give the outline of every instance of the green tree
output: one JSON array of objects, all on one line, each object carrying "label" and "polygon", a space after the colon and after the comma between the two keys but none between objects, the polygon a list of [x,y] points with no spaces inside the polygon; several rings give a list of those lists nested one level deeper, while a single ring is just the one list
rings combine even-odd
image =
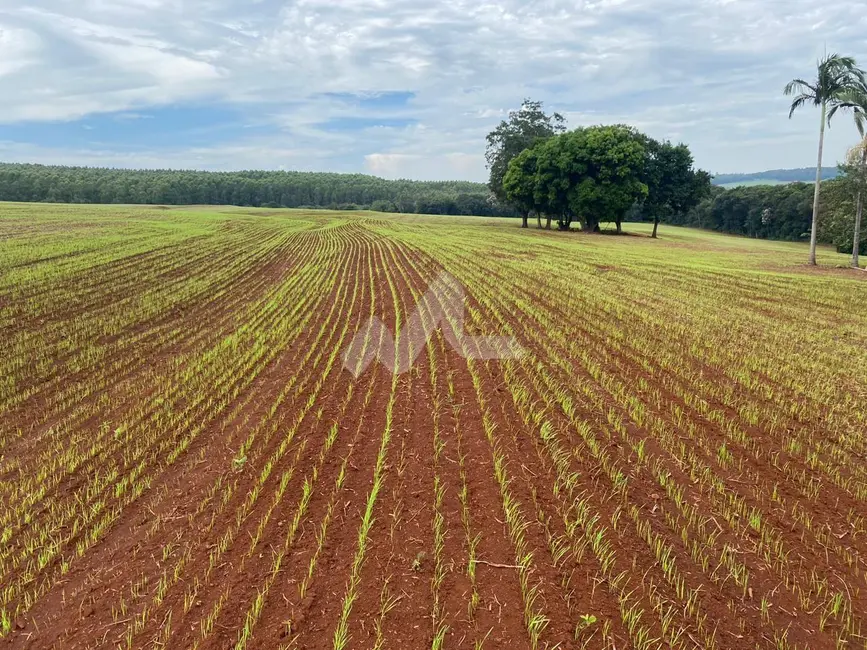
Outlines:
[{"label": "green tree", "polygon": [[823,183],[823,197],[820,213],[818,236],[820,242],[832,244],[841,253],[851,253],[852,237],[857,189],[859,182],[856,174],[857,166],[843,164],[838,167],[839,175],[834,181]]},{"label": "green tree", "polygon": [[546,229],[550,229],[552,215],[556,218],[559,230],[569,230],[574,214],[569,203],[569,192],[572,186],[586,174],[586,168],[578,153],[578,148],[570,145],[575,132],[570,132],[546,140],[535,147],[536,159],[536,177],[534,185],[534,201],[538,211],[547,214]]},{"label": "green tree", "polygon": [[642,141],[643,136],[629,126],[617,125],[581,128],[550,138],[535,145],[533,149],[522,153],[510,164],[505,183],[508,195],[526,214],[532,211],[547,214],[549,227],[552,215],[556,218],[559,230],[570,230],[572,221],[578,219],[584,232],[598,232],[601,220],[615,221],[619,233],[624,218],[632,206],[646,197],[648,189],[642,179],[645,169],[645,151]]},{"label": "green tree", "polygon": [[838,106],[833,107],[830,116],[840,108],[852,109],[855,125],[860,137],[860,143],[848,153],[846,164],[840,170],[853,181],[856,194],[856,202],[852,251],[852,263],[853,268],[859,268],[859,257],[861,246],[861,230],[864,200],[867,195],[867,147],[867,84],[858,84],[854,89],[844,92],[841,97],[842,103]]},{"label": "green tree", "polygon": [[[537,167],[537,154],[534,148],[524,150],[511,161],[503,180],[503,188],[506,200],[518,210],[522,218],[522,228],[527,228],[529,214],[534,211],[540,216],[542,207],[536,203]],[[538,224],[541,228],[541,220]]]},{"label": "green tree", "polygon": [[597,232],[601,221],[614,221],[619,234],[622,230],[622,221],[633,204],[644,200],[648,193],[648,186],[643,181],[646,154],[641,135],[633,128],[622,125],[590,127],[573,131],[562,136],[564,171],[571,177],[567,192],[569,209],[579,220],[584,231]]},{"label": "green tree", "polygon": [[817,78],[811,83],[801,79],[794,79],[785,86],[783,94],[794,97],[790,108],[789,119],[802,105],[811,104],[820,108],[820,129],[810,246],[809,264],[816,265],[816,246],[817,242],[821,176],[825,129],[832,116],[845,102],[845,94],[854,90],[865,83],[864,71],[857,67],[854,58],[831,54],[818,61],[817,68]]},{"label": "green tree", "polygon": [[503,120],[494,130],[487,135],[486,160],[490,174],[488,187],[499,202],[508,202],[503,182],[511,161],[523,151],[531,147],[538,142],[565,131],[564,118],[558,112],[548,116],[544,111],[542,102],[524,99],[519,110],[510,112],[507,120]]},{"label": "green tree", "polygon": [[865,143],[863,142],[852,148],[847,154],[845,162],[839,165],[839,174],[833,185],[835,193],[829,197],[828,210],[823,209],[820,222],[819,235],[820,240],[832,243],[840,253],[851,253],[852,257],[851,265],[855,268],[859,268],[859,256],[867,246],[867,242],[861,242],[860,232],[864,198],[867,191],[867,167],[865,163]]},{"label": "green tree", "polygon": [[646,154],[645,167],[643,179],[648,187],[648,194],[642,206],[643,213],[651,217],[654,223],[651,237],[656,239],[659,222],[676,214],[683,214],[695,207],[703,199],[710,195],[710,176],[706,171],[693,169],[693,157],[688,147],[684,144],[673,145],[667,141],[660,142],[647,136],[641,136]]}]

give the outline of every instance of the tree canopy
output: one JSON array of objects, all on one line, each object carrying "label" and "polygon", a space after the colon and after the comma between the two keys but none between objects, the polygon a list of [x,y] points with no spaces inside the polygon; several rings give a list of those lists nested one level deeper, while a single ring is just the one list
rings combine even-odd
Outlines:
[{"label": "tree canopy", "polygon": [[710,193],[711,176],[707,171],[694,169],[693,157],[688,147],[684,144],[673,145],[667,141],[660,142],[643,135],[646,154],[644,178],[648,186],[648,194],[640,208],[654,223],[653,237],[656,237],[658,222],[676,214],[683,214],[691,209]]},{"label": "tree canopy", "polygon": [[503,189],[506,199],[516,208],[523,218],[523,227],[527,227],[527,217],[532,211],[540,215],[543,211],[542,197],[536,197],[536,176],[538,164],[538,153],[535,148],[531,147],[518,154],[511,162],[508,170],[503,179]]},{"label": "tree canopy", "polygon": [[488,187],[498,201],[503,202],[507,200],[504,185],[504,179],[511,161],[525,150],[532,147],[537,143],[565,131],[565,120],[558,112],[548,116],[544,111],[542,102],[524,99],[519,110],[510,112],[507,120],[503,120],[487,137],[486,160],[490,173]]},{"label": "tree canopy", "polygon": [[218,172],[163,170],[131,170],[0,163],[0,200],[30,202],[235,205],[261,207],[305,207],[339,209],[372,209],[390,212],[491,216],[516,216],[514,209],[490,200],[490,193],[484,184],[460,181],[430,182],[391,180],[360,174],[260,171]]},{"label": "tree canopy", "polygon": [[693,167],[693,158],[687,146],[657,141],[626,125],[614,125],[579,128],[535,143],[512,160],[503,181],[506,200],[524,214],[531,211],[554,218],[561,230],[569,229],[573,220],[579,221],[583,231],[596,232],[601,222],[614,222],[619,233],[622,222],[636,207],[657,222],[664,217],[689,210],[710,191],[710,175]]}]

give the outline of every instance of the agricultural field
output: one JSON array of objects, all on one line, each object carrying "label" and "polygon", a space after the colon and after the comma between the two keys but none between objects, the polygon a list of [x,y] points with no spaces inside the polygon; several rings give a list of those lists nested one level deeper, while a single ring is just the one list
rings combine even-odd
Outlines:
[{"label": "agricultural field", "polygon": [[[821,249],[819,269],[808,269],[803,245],[757,241],[662,226],[659,241],[648,238],[649,227],[627,224],[625,237],[520,230],[517,220],[275,210],[0,204],[0,648],[384,649],[867,648],[867,273],[845,269],[846,257]],[[357,364],[344,351],[356,340],[366,355],[388,337],[363,336],[372,316],[399,342],[433,282],[446,271],[464,287],[464,333],[514,338],[526,353],[512,359],[474,360],[440,328],[416,350],[411,370],[397,374],[385,363]]]}]

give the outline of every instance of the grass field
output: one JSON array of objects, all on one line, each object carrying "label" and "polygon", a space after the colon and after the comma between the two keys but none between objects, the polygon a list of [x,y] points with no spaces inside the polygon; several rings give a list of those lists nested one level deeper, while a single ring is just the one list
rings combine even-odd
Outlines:
[{"label": "grass field", "polygon": [[[847,257],[822,249],[819,269],[808,269],[803,245],[757,241],[662,226],[660,240],[650,240],[647,227],[627,224],[631,238],[521,230],[515,220],[235,209],[0,204],[0,630],[10,648],[474,648],[744,648],[867,648],[867,377],[867,273],[842,268]],[[513,336],[529,353],[512,361],[467,360],[437,331],[408,373],[396,374],[377,362],[357,377],[343,367],[343,350],[373,315],[398,336],[428,286],[444,270],[466,287],[466,333]]]}]

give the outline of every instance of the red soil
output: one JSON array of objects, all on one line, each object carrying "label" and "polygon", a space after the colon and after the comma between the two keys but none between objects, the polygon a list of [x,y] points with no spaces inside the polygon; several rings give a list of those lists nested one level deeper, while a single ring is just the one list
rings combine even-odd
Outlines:
[{"label": "red soil", "polygon": [[[35,476],[55,452],[73,448],[92,455],[79,467],[58,467],[50,490],[28,505],[29,522],[5,505],[12,537],[1,546],[3,585],[16,585],[6,609],[20,612],[2,643],[11,648],[162,647],[331,649],[349,594],[357,594],[346,616],[350,647],[429,648],[442,628],[443,647],[530,648],[529,610],[545,616],[538,647],[634,647],[639,636],[626,620],[630,605],[644,611],[640,623],[662,648],[679,628],[681,647],[774,648],[782,636],[791,647],[831,648],[844,629],[840,618],[825,620],[823,600],[804,601],[796,588],[822,576],[832,592],[847,593],[856,630],[867,616],[867,538],[851,513],[863,512],[863,501],[843,484],[853,471],[843,467],[838,483],[822,479],[815,462],[839,463],[839,455],[760,454],[731,436],[735,425],[760,447],[781,451],[788,433],[821,426],[783,413],[775,430],[749,423],[732,404],[695,389],[707,408],[685,397],[693,371],[745,401],[762,399],[702,359],[675,370],[592,327],[590,319],[606,315],[588,305],[587,321],[573,320],[570,342],[540,336],[554,319],[568,316],[553,298],[490,268],[469,302],[475,313],[468,326],[516,336],[531,351],[521,362],[467,362],[437,333],[411,371],[398,377],[393,394],[391,371],[376,363],[356,379],[332,356],[375,314],[394,332],[398,307],[405,318],[444,263],[358,222],[286,239],[262,237],[237,274],[100,338],[93,363],[71,364],[79,352],[67,349],[51,369],[21,376],[28,397],[0,411],[2,430],[23,434],[3,438],[0,477],[9,482]],[[38,333],[47,346],[58,346],[67,324],[108,317],[126,291],[162,290],[169,294],[230,260],[229,251],[221,250],[179,267],[159,251],[114,263],[93,277],[84,272],[51,291],[70,300],[45,314],[35,311],[7,331],[11,337]],[[92,541],[62,516],[62,507],[98,501],[117,507],[114,517]],[[180,424],[160,439],[113,439],[115,423],[131,421],[143,432],[161,422],[159,398]],[[114,482],[96,487],[100,470],[128,475],[141,461],[146,485],[139,496],[115,495]],[[588,521],[575,525],[578,497],[596,517],[615,560],[610,570],[591,543]],[[59,554],[39,568],[28,553],[42,526],[62,542]],[[749,570],[749,587],[742,588],[719,568],[731,556]],[[190,367],[213,379],[207,395],[184,393]],[[669,545],[678,579],[662,567],[651,538]],[[622,395],[643,403],[658,425],[639,422]],[[761,512],[766,538],[744,521],[740,510]],[[566,453],[561,459],[539,432],[545,421]],[[517,504],[520,532],[509,525],[504,493]],[[369,501],[374,522],[359,551],[361,523]],[[245,327],[254,333],[229,350],[222,341]],[[708,568],[696,560],[693,541],[707,540]],[[471,282],[473,258],[448,268]],[[786,559],[777,564],[766,547],[770,539],[780,544]],[[719,463],[715,453],[725,445],[738,465]],[[568,413],[553,387],[562,386],[575,409]],[[676,499],[659,482],[663,472],[679,488]],[[390,402],[394,413],[388,445],[382,445]],[[143,267],[167,268],[136,285]],[[819,498],[808,498],[812,478],[823,481]],[[379,457],[382,484],[370,502]],[[516,301],[533,301],[539,313],[523,312]],[[713,409],[724,413],[726,425],[706,417]],[[434,543],[438,520],[443,534],[440,553]],[[680,590],[697,595],[690,611]],[[553,552],[558,543],[570,549],[561,557]],[[318,272],[299,281],[310,263]],[[562,471],[575,472],[567,489]],[[589,352],[580,360],[571,344]],[[804,515],[792,521],[795,503]],[[180,454],[170,453],[188,437]]]}]

